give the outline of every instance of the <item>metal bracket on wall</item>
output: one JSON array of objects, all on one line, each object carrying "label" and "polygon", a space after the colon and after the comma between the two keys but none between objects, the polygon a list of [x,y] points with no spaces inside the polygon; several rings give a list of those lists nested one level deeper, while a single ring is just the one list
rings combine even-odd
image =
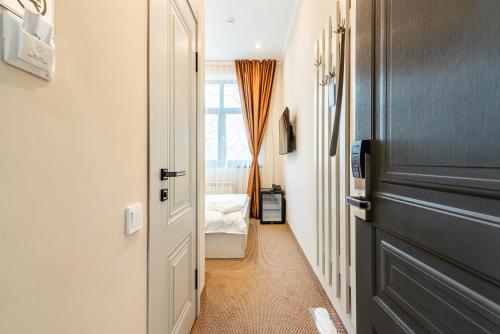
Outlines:
[{"label": "metal bracket on wall", "polygon": [[322,64],[322,60],[323,61],[321,56],[319,56],[319,58],[315,61],[314,66],[318,67]]},{"label": "metal bracket on wall", "polygon": [[334,30],[334,33],[345,33],[345,20],[343,20],[345,19],[341,20],[341,24],[338,25],[336,30]]}]

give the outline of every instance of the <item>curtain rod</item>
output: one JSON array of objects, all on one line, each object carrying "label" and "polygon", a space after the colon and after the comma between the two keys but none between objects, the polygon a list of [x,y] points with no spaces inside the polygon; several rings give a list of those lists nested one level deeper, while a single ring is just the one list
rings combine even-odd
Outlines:
[{"label": "curtain rod", "polygon": [[[211,63],[218,64],[234,64],[235,60],[212,60],[206,59],[205,62],[207,64]],[[276,59],[276,63],[280,65],[282,64],[282,62],[277,60]]]}]

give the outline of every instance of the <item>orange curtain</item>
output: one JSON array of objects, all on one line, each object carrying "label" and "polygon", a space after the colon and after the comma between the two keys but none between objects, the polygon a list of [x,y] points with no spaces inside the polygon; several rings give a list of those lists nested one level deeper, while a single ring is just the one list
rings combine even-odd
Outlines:
[{"label": "orange curtain", "polygon": [[236,60],[236,72],[239,89],[242,102],[242,107],[250,150],[253,157],[248,182],[247,192],[251,202],[251,211],[252,217],[259,218],[259,194],[261,189],[258,159],[264,136],[269,108],[276,64],[276,60]]}]

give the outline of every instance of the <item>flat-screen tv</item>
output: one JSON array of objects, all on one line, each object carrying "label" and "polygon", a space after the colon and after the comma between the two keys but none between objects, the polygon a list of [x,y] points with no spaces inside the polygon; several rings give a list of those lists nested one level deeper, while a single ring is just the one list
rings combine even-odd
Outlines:
[{"label": "flat-screen tv", "polygon": [[294,137],[292,125],[290,121],[289,111],[286,107],[279,121],[279,153],[282,155],[287,154],[294,151]]}]

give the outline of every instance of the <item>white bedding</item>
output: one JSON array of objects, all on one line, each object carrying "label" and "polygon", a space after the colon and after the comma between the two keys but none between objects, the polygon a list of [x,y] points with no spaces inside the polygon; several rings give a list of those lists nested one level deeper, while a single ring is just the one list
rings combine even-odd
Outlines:
[{"label": "white bedding", "polygon": [[244,208],[245,203],[239,202],[240,201],[228,200],[215,201],[211,200],[206,206],[207,210],[216,211],[220,212],[223,214],[228,214],[233,212],[242,211]]},{"label": "white bedding", "polygon": [[[248,196],[245,194],[225,194],[221,195],[206,195],[205,204],[206,208],[205,213],[205,233],[222,233],[243,234],[247,234],[247,225],[245,219],[245,215],[248,203]],[[220,208],[221,207],[225,208],[230,207],[241,207],[242,209],[224,214]]]}]

